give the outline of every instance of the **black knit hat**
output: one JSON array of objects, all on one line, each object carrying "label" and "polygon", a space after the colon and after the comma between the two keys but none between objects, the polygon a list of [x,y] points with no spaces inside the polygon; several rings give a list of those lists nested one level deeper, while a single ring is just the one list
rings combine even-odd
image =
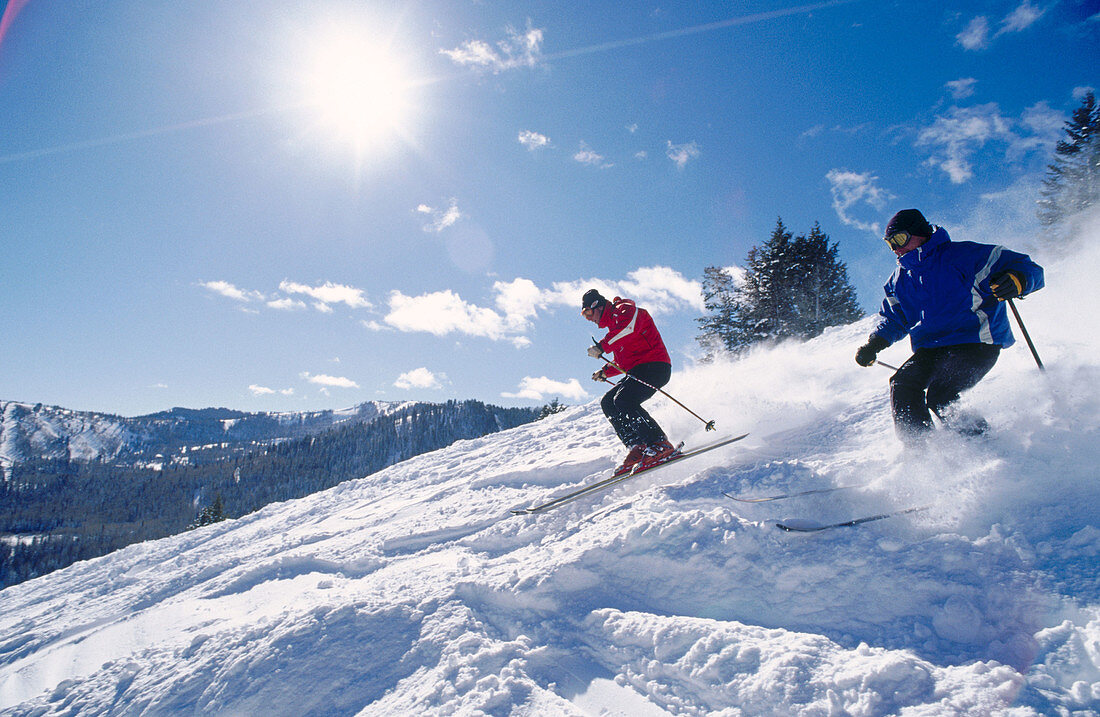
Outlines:
[{"label": "black knit hat", "polygon": [[601,295],[596,289],[589,289],[584,295],[582,299],[582,309],[591,309],[608,303],[606,298]]},{"label": "black knit hat", "polygon": [[889,237],[898,232],[903,231],[907,232],[911,235],[928,238],[933,234],[933,228],[918,209],[904,209],[895,214],[886,227],[885,237]]}]

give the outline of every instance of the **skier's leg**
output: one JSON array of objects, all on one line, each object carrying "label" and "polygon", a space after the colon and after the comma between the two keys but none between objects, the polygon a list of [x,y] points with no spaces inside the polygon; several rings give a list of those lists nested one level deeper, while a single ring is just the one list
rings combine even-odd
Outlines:
[{"label": "skier's leg", "polygon": [[632,422],[628,421],[617,404],[616,399],[619,393],[627,387],[624,383],[620,383],[607,392],[601,401],[601,407],[616,433],[625,446],[632,449],[638,442]]},{"label": "skier's leg", "polygon": [[634,437],[640,445],[652,445],[667,438],[663,430],[641,404],[653,396],[657,389],[666,385],[671,375],[671,366],[667,363],[655,363],[642,364],[633,368],[628,372],[633,378],[626,378],[623,391],[616,396],[615,405],[623,416],[623,420],[631,425]]},{"label": "skier's leg", "polygon": [[965,344],[944,348],[936,364],[935,369],[927,390],[927,407],[947,424],[963,433],[976,435],[984,432],[989,427],[983,417],[970,413],[964,414],[951,406],[959,399],[962,392],[973,388],[993,367],[999,358],[1000,346],[985,344]]},{"label": "skier's leg", "polygon": [[605,411],[619,436],[628,447],[645,444],[642,434],[645,429],[645,418],[648,416],[640,406],[640,402],[653,395],[654,391],[625,376],[616,389],[609,393],[610,401],[605,396]]},{"label": "skier's leg", "polygon": [[895,373],[890,380],[892,413],[898,437],[904,441],[908,441],[921,435],[934,428],[926,401],[925,392],[932,377],[935,365],[933,349],[918,349]]}]

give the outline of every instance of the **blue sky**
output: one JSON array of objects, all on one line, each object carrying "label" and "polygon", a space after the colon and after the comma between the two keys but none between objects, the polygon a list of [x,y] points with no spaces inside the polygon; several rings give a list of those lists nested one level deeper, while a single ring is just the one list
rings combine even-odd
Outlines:
[{"label": "blue sky", "polygon": [[587,378],[600,365],[585,355],[592,327],[579,316],[579,296],[591,286],[636,299],[652,311],[678,365],[693,359],[703,268],[740,264],[750,247],[766,240],[778,216],[797,233],[817,222],[837,242],[864,307],[873,312],[894,260],[878,236],[895,210],[915,205],[956,237],[1034,249],[1036,189],[1064,123],[1096,79],[1100,26],[1096,3],[1083,0],[944,2],[725,2],[674,4],[603,2],[294,2],[279,0],[145,2],[8,1],[0,26],[0,337],[0,398],[135,415],[175,406],[225,406],[253,411],[338,408],[369,400],[477,399],[508,405],[584,401],[603,392]]}]

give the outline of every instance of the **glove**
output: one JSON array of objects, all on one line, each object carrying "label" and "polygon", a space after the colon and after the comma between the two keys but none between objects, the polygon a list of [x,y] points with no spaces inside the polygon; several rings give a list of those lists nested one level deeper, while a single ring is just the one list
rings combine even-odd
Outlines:
[{"label": "glove", "polygon": [[991,279],[990,283],[990,287],[994,297],[999,301],[1003,301],[1020,296],[1023,290],[1023,282],[1021,278],[1017,273],[1010,271],[1006,271]]},{"label": "glove", "polygon": [[595,358],[599,358],[603,353],[603,349],[599,346],[595,344],[587,348],[587,352],[589,356]]},{"label": "glove", "polygon": [[592,380],[596,382],[603,382],[607,380],[606,375],[603,368],[592,374]]},{"label": "glove", "polygon": [[876,334],[871,334],[867,342],[856,351],[855,360],[859,366],[868,367],[874,364],[878,353],[882,350],[889,346],[888,342],[880,337]]}]

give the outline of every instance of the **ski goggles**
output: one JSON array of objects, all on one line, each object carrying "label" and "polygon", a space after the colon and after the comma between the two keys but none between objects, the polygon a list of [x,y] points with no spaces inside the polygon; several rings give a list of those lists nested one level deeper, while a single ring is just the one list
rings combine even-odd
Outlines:
[{"label": "ski goggles", "polygon": [[901,248],[908,244],[913,235],[906,231],[899,231],[892,234],[885,236],[884,239],[892,248]]}]

